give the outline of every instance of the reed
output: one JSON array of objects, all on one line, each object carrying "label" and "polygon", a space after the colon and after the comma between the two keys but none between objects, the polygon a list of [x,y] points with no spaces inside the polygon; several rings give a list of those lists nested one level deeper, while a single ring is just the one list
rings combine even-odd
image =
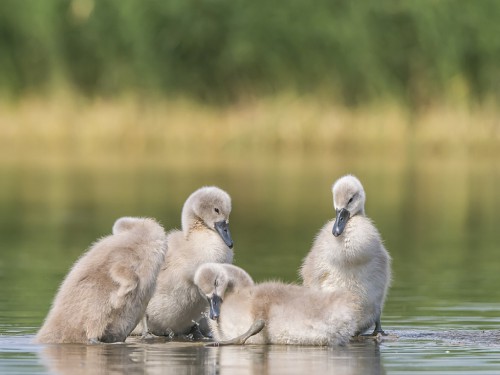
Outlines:
[{"label": "reed", "polygon": [[224,107],[203,105],[189,100],[158,99],[146,100],[131,96],[112,99],[88,101],[71,95],[46,97],[27,97],[14,104],[6,102],[0,103],[0,159],[2,163],[25,161],[34,162],[81,159],[103,163],[114,160],[159,159],[173,156],[179,160],[185,157],[195,157],[201,153],[206,157],[221,155],[242,156],[261,154],[284,153],[296,155],[309,154],[381,154],[398,157],[412,151],[421,154],[456,154],[472,156],[498,154],[500,141],[500,125],[498,109],[485,106],[476,108],[446,105],[430,107],[416,114],[391,103],[351,109],[312,98],[287,95],[270,98],[254,99]]}]

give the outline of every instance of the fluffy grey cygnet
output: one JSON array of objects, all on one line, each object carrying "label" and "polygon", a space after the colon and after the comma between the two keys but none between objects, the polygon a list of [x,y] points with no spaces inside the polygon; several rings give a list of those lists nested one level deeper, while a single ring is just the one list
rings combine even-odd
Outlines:
[{"label": "fluffy grey cygnet", "polygon": [[351,175],[347,175],[337,179],[332,188],[334,206],[336,213],[336,218],[326,223],[317,235],[310,251],[304,260],[300,271],[304,285],[315,289],[329,291],[348,292],[358,297],[360,302],[361,312],[356,333],[362,333],[375,324],[374,334],[383,333],[380,320],[383,307],[391,279],[391,259],[382,242],[380,234],[373,223],[365,214],[365,192],[361,183],[357,178]]},{"label": "fluffy grey cygnet", "polygon": [[242,269],[233,265],[208,263],[199,267],[195,276],[195,282],[201,292],[210,302],[210,318],[209,323],[215,340],[223,344],[230,343],[306,345],[345,345],[355,333],[359,302],[349,293],[327,292],[296,285],[274,282],[254,284],[252,278]]},{"label": "fluffy grey cygnet", "polygon": [[[198,266],[206,262],[227,263],[233,263],[233,243],[229,229],[229,216],[231,212],[231,198],[226,192],[217,187],[201,187],[190,195],[183,206],[182,215],[182,230],[173,230],[168,235],[168,246],[169,250],[158,278],[157,288],[147,307],[146,315],[148,328],[153,335],[164,336],[186,334],[191,330],[195,322],[200,319],[207,306],[207,301],[200,294],[193,281],[195,272]],[[143,330],[141,323],[132,334],[140,334]]]},{"label": "fluffy grey cygnet", "polygon": [[74,265],[62,283],[44,323],[36,336],[36,341],[40,343],[70,343],[123,342],[140,320],[153,293],[160,268],[163,263],[166,250],[166,233],[160,224],[149,218],[124,217],[117,220],[113,227],[113,234],[98,240]]}]

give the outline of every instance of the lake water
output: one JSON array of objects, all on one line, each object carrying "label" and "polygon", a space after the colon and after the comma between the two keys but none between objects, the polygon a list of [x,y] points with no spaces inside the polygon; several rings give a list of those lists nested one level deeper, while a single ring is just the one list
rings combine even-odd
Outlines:
[{"label": "lake water", "polygon": [[[249,156],[205,154],[190,158],[158,158],[89,160],[78,158],[52,160],[41,158],[4,160],[0,166],[0,374],[12,374],[146,373],[205,374],[309,374],[326,372],[344,374],[405,374],[421,372],[433,374],[498,374],[500,370],[500,164],[495,157],[476,159],[472,155],[420,154],[392,155],[387,150],[384,155],[368,154],[355,156],[340,150],[328,155],[296,156],[278,154]],[[344,173],[354,173],[361,179],[367,194],[366,212],[375,222],[393,259],[394,278],[382,319],[383,329],[399,338],[378,344],[370,341],[337,348],[280,346],[206,347],[199,343],[131,340],[125,344],[103,345],[34,345],[31,340],[44,319],[59,284],[71,265],[94,240],[109,233],[115,219],[125,215],[157,217],[167,229],[180,226],[180,212],[186,196],[202,185],[218,185],[232,195],[231,230],[235,244],[235,264],[244,268],[258,281],[277,279],[298,282],[298,269],[320,227],[333,216],[330,185]]]}]

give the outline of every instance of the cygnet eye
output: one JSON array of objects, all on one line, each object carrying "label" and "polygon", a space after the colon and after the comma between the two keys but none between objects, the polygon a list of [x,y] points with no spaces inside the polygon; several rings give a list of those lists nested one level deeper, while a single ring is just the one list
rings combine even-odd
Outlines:
[{"label": "cygnet eye", "polygon": [[348,202],[349,205],[353,200],[353,197],[351,197]]},{"label": "cygnet eye", "polygon": [[218,215],[220,212],[221,211],[217,208],[214,208],[214,210]]}]

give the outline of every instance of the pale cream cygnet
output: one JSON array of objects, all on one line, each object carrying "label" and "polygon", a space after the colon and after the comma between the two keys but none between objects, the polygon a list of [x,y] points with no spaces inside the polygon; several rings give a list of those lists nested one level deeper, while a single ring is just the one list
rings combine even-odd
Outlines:
[{"label": "pale cream cygnet", "polygon": [[[198,268],[195,277],[195,283],[209,302],[210,319],[209,323],[215,340],[222,343],[279,344],[304,345],[345,345],[355,333],[358,312],[357,309],[358,303],[349,293],[327,292],[296,285],[273,282],[254,284],[251,277],[241,268],[226,264],[204,264]],[[245,337],[241,341],[238,337]]]},{"label": "pale cream cygnet", "polygon": [[[182,230],[173,230],[168,235],[168,246],[169,250],[158,278],[157,288],[147,307],[146,316],[149,331],[154,335],[165,336],[189,333],[196,321],[200,319],[207,306],[207,301],[200,294],[193,281],[195,272],[198,266],[206,262],[227,263],[233,263],[233,242],[229,229],[229,216],[231,212],[231,200],[229,194],[217,187],[201,187],[189,196],[183,207],[182,214]],[[134,334],[140,334],[143,330],[141,324],[134,330]]]},{"label": "pale cream cygnet", "polygon": [[165,230],[155,220],[148,218],[123,217],[117,220],[113,227],[113,234],[98,240],[74,265],[62,283],[44,323],[36,336],[36,341],[42,343],[70,343],[123,342],[140,320],[153,293],[160,268],[163,263],[167,247]]},{"label": "pale cream cygnet", "polygon": [[381,240],[381,236],[371,220],[365,216],[365,192],[361,183],[357,178],[351,175],[346,175],[337,180],[332,187],[334,208],[336,212],[336,218],[326,223],[317,235],[310,251],[304,260],[300,271],[304,285],[318,290],[333,291],[352,294],[359,299],[361,311],[357,329],[357,333],[362,333],[375,324],[374,334],[383,333],[381,325],[381,315],[384,303],[391,279],[391,259]]}]

